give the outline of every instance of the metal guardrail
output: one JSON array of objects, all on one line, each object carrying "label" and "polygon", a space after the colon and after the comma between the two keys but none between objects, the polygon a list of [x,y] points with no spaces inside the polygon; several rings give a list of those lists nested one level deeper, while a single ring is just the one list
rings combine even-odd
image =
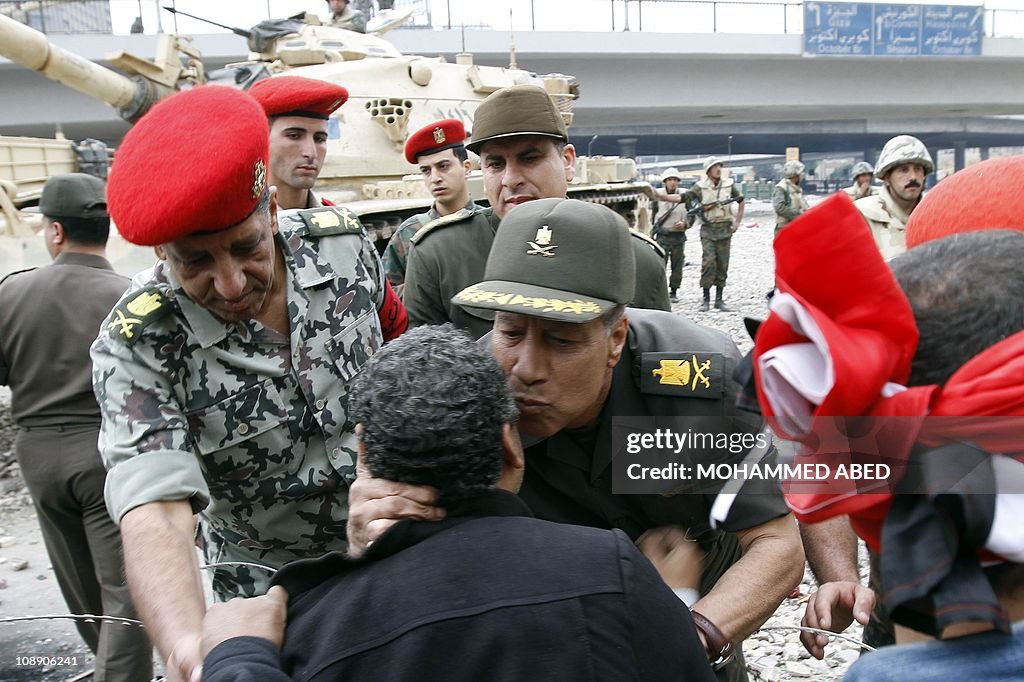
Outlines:
[{"label": "metal guardrail", "polygon": [[[803,30],[803,3],[799,0],[558,0],[511,0],[506,3],[481,2],[477,0],[393,0],[395,9],[414,9],[411,27],[427,30],[482,28],[504,31],[579,31],[612,32],[801,34]],[[0,0],[0,11],[49,34],[115,34],[177,32],[189,34],[220,32],[207,25],[173,15],[160,8],[165,5],[231,25],[246,28],[269,18],[279,18],[307,10],[326,15],[326,5],[318,0],[223,0],[215,4],[205,0]],[[1024,38],[1024,9],[985,6],[985,36]],[[377,5],[371,0],[352,0],[353,5],[373,12]]]}]

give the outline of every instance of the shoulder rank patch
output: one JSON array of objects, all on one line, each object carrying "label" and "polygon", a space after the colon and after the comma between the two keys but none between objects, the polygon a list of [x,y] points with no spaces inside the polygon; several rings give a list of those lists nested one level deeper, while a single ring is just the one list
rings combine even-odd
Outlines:
[{"label": "shoulder rank patch", "polygon": [[410,241],[414,244],[417,244],[430,233],[446,226],[460,222],[475,215],[476,211],[466,208],[462,208],[457,212],[437,218],[420,228]]},{"label": "shoulder rank patch", "polygon": [[662,258],[666,258],[667,254],[663,248],[655,240],[640,232],[634,230],[630,230],[631,234],[635,237],[646,243]]},{"label": "shoulder rank patch", "polygon": [[356,214],[347,208],[336,206],[324,206],[319,208],[306,209],[299,211],[298,215],[302,220],[308,230],[309,236],[317,238],[341,234],[360,234],[363,230],[363,226]]},{"label": "shoulder rank patch", "polygon": [[143,328],[148,324],[163,317],[170,312],[167,301],[156,287],[147,287],[137,292],[114,308],[106,326],[110,334],[130,346],[134,344],[140,336]]},{"label": "shoulder rank patch", "polygon": [[722,353],[692,352],[666,353],[654,352],[641,354],[641,377],[640,388],[642,393],[697,398],[718,399],[724,396],[724,359]]}]

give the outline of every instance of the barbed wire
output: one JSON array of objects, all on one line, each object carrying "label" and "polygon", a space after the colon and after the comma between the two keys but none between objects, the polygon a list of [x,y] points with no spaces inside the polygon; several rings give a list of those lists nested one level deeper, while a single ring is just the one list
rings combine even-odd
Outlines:
[{"label": "barbed wire", "polygon": [[[109,622],[122,625],[144,627],[143,623],[139,620],[112,616],[89,614],[45,614],[47,615],[4,617],[0,618],[0,624],[38,620],[80,620],[84,622]],[[244,566],[264,570],[272,574],[276,573],[278,569],[268,566],[251,562],[218,562],[199,566],[201,570],[208,570],[230,566]]]}]

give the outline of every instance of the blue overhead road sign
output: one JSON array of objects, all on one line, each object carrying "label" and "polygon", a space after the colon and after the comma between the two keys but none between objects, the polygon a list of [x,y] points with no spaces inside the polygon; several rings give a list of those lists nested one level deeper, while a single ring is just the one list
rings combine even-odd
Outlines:
[{"label": "blue overhead road sign", "polygon": [[979,6],[947,5],[921,5],[817,2],[813,0],[804,3],[804,55],[812,56],[980,56],[984,19],[984,8]]}]

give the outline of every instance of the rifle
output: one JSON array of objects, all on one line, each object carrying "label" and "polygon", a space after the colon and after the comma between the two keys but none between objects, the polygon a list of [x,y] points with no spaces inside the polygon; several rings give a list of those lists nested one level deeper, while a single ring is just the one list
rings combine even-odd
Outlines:
[{"label": "rifle", "polygon": [[687,210],[687,216],[699,217],[703,221],[707,222],[706,211],[716,207],[722,207],[742,200],[742,197],[731,197],[729,198],[720,200],[705,204],[695,203],[691,208]]}]

